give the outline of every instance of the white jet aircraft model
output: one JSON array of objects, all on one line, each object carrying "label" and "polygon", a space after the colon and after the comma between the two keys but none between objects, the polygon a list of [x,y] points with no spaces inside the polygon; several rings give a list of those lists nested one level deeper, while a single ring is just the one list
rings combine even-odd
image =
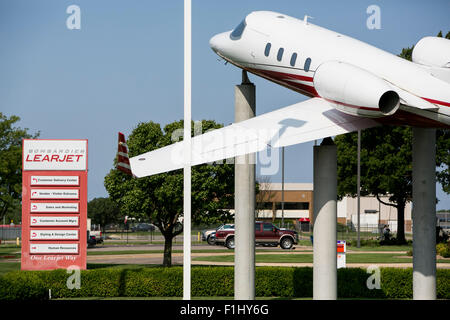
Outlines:
[{"label": "white jet aircraft model", "polygon": [[[277,148],[351,132],[384,124],[450,128],[450,40],[436,37],[425,37],[415,45],[411,62],[360,41],[312,24],[305,19],[301,20],[276,12],[261,11],[250,13],[234,30],[216,35],[210,41],[211,49],[226,61],[240,68],[310,97],[311,99],[194,137],[192,141],[191,166],[261,151],[267,148]],[[142,177],[183,168],[183,141],[129,159],[123,136],[119,148],[119,168],[138,177]]]}]

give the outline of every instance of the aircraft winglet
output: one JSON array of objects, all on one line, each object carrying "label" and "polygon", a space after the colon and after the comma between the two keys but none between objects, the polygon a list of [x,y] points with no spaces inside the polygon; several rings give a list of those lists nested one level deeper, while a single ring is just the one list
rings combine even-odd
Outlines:
[{"label": "aircraft winglet", "polygon": [[125,136],[123,133],[119,132],[118,137],[118,143],[117,164],[117,169],[125,173],[126,174],[133,176],[130,164],[128,152],[128,148],[126,144]]}]

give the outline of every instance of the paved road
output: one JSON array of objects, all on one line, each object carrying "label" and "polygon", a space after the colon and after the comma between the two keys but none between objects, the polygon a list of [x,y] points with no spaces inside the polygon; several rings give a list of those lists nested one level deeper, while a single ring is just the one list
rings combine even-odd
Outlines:
[{"label": "paved road", "polygon": [[[132,254],[110,255],[88,255],[87,259],[89,263],[122,264],[162,264],[163,258],[163,253],[151,253],[147,254]],[[89,249],[90,252],[97,251],[111,251],[164,250],[163,245],[150,244],[148,245],[118,246],[107,245]],[[234,251],[226,250],[221,246],[199,245],[192,245],[192,250],[217,250],[217,252],[200,253],[192,252],[191,255],[193,258],[197,257],[219,255],[233,255]],[[312,247],[302,246],[296,246],[296,250],[283,250],[271,247],[256,247],[259,252],[263,251],[266,254],[312,254]],[[354,264],[346,264],[350,267],[355,267],[366,268],[374,264],[380,267],[412,268],[412,263],[394,263],[390,264],[382,263],[356,263]],[[256,263],[256,266],[279,266],[302,267],[307,266],[312,267],[313,263]],[[235,262],[221,262],[199,261],[192,260],[192,265],[216,265],[233,266]],[[397,251],[354,251],[350,253],[357,254],[373,253],[382,254],[401,254],[407,252]],[[183,265],[183,254],[178,252],[172,252],[172,265]],[[438,263],[436,268],[450,268],[450,263]],[[173,250],[183,250],[183,245],[174,245]]]}]

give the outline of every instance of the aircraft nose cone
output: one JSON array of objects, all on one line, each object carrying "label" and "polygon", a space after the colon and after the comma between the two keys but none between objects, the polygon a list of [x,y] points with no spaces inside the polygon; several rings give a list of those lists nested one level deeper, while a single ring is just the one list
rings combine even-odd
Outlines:
[{"label": "aircraft nose cone", "polygon": [[212,50],[216,53],[220,53],[223,49],[228,39],[227,35],[229,34],[226,31],[225,33],[221,33],[214,36],[210,39],[209,43]]},{"label": "aircraft nose cone", "polygon": [[209,42],[210,46],[213,51],[217,53],[219,49],[219,43],[218,39],[220,35],[216,35],[212,37]]}]

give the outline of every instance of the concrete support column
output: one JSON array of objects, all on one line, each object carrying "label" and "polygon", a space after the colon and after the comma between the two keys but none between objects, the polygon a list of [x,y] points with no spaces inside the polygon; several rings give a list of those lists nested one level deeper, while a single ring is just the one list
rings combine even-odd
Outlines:
[{"label": "concrete support column", "polygon": [[425,128],[413,128],[413,142],[412,147],[413,169],[412,173],[413,203],[412,215],[413,221],[413,298],[416,300],[431,300],[436,299],[436,180],[435,176],[436,138],[436,130]]},{"label": "concrete support column", "polygon": [[[235,270],[235,300],[254,300],[255,296],[255,194],[255,154],[247,155],[235,157]],[[235,86],[235,122],[246,120],[255,116],[255,86],[248,79],[246,72],[243,70],[242,84]]]},{"label": "concrete support column", "polygon": [[331,138],[325,138],[320,146],[314,146],[314,175],[313,179],[314,191],[313,207],[314,213],[313,236],[313,300],[333,300],[337,299],[337,198],[337,150],[336,146]]}]

